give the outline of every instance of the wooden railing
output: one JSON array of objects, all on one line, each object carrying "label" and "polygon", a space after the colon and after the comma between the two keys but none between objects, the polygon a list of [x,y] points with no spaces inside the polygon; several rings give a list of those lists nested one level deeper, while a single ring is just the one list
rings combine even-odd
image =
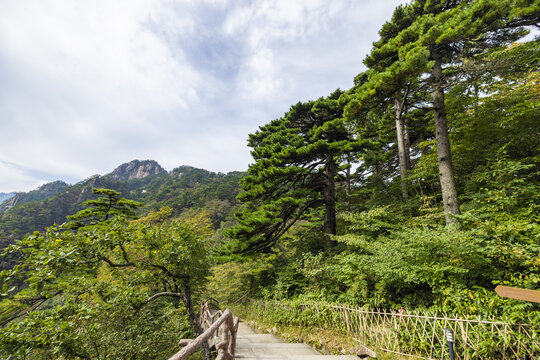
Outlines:
[{"label": "wooden railing", "polygon": [[186,346],[180,351],[168,359],[171,360],[182,360],[195,352],[201,347],[204,342],[214,342],[217,352],[216,360],[234,360],[236,341],[236,337],[239,321],[238,317],[234,316],[231,310],[228,308],[224,311],[210,309],[208,302],[201,305],[200,320],[204,332],[195,339],[181,339],[178,346]]}]

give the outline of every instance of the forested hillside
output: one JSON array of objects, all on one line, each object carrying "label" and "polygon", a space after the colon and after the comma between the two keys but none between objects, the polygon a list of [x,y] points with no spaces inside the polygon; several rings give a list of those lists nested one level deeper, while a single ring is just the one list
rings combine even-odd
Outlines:
[{"label": "forested hillside", "polygon": [[[233,238],[229,248],[254,256],[257,262],[236,264],[235,272],[244,272],[249,295],[273,298],[306,298],[388,308],[422,308],[482,315],[503,314],[517,318],[536,314],[537,305],[502,300],[492,290],[499,284],[536,289],[540,280],[540,105],[539,40],[529,35],[524,41],[529,28],[538,28],[540,12],[538,2],[444,1],[417,1],[396,8],[392,18],[381,29],[372,50],[364,60],[367,70],[355,77],[355,86],[344,92],[338,91],[314,101],[295,104],[283,115],[248,137],[254,160],[241,184],[245,192],[238,197],[244,203],[237,215],[238,225],[228,231]],[[249,271],[260,273],[254,278]]]},{"label": "forested hillside", "polygon": [[[246,173],[217,174],[184,166],[167,173],[158,169],[145,177],[127,179],[119,169],[114,177],[98,176],[64,189],[47,199],[14,206],[2,214],[0,225],[5,234],[21,235],[72,213],[79,222],[74,228],[51,226],[45,232],[26,237],[4,250],[4,256],[20,256],[15,268],[0,272],[2,284],[0,356],[7,354],[36,359],[141,359],[170,357],[179,338],[201,334],[194,304],[211,296],[227,304],[250,298],[348,303],[369,308],[420,310],[456,315],[495,316],[508,322],[539,324],[540,311],[538,304],[501,298],[493,290],[499,284],[538,290],[540,279],[540,43],[540,2],[531,0],[465,1],[416,0],[396,8],[391,19],[383,25],[364,61],[367,70],[357,75],[350,90],[337,90],[313,100],[292,104],[282,117],[269,121],[247,137],[253,160]],[[495,355],[498,349],[485,332],[486,345]]]},{"label": "forested hillside", "polygon": [[165,206],[172,208],[172,215],[176,217],[188,210],[194,213],[203,209],[207,210],[215,229],[230,215],[231,210],[236,203],[235,197],[239,191],[238,181],[244,175],[239,172],[220,174],[187,166],[178,167],[169,173],[164,170],[154,161],[135,161],[120,166],[109,174],[101,176],[97,175],[71,186],[61,181],[52,182],[27,193],[19,193],[3,203],[0,213],[0,248],[35,231],[43,231],[48,225],[61,224],[67,221],[66,217],[82,209],[84,201],[97,198],[92,192],[92,188],[109,188],[120,192],[128,199],[143,202],[144,206],[138,210],[141,216]]}]

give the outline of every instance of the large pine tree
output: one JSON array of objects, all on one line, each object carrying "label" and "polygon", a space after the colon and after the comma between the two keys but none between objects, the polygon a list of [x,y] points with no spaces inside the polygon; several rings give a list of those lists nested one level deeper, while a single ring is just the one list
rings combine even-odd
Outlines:
[{"label": "large pine tree", "polygon": [[[445,99],[445,91],[449,84],[445,67],[457,64],[463,59],[474,55],[490,47],[497,46],[513,41],[523,34],[519,26],[539,24],[539,14],[537,1],[519,0],[502,0],[498,1],[486,0],[469,1],[451,0],[417,0],[410,4],[397,8],[391,21],[385,25],[381,31],[381,40],[377,42],[366,63],[374,69],[367,85],[359,88],[351,106],[350,114],[369,98],[378,92],[401,91],[405,80],[410,78],[427,79],[432,95],[433,116],[437,146],[437,161],[444,208],[447,223],[451,223],[453,219],[452,215],[460,213],[460,209],[454,175],[448,130]],[[397,115],[402,112],[396,111]]]},{"label": "large pine tree", "polygon": [[362,148],[367,142],[355,139],[343,118],[344,100],[339,97],[343,94],[339,90],[332,93],[329,97],[294,105],[282,118],[274,120],[249,136],[249,146],[253,148],[252,155],[255,161],[248,169],[248,176],[241,181],[241,185],[244,190],[237,198],[245,204],[243,209],[237,213],[238,225],[230,231],[234,238],[244,240],[242,250],[262,250],[270,248],[298,219],[314,216],[310,211],[324,207],[324,231],[329,242],[331,235],[336,235],[336,203],[335,182],[346,156]]}]

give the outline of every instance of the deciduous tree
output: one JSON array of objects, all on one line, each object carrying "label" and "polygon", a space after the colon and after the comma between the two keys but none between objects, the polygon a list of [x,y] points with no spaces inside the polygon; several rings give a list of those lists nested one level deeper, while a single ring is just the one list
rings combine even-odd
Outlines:
[{"label": "deciduous tree", "polygon": [[[181,310],[185,311],[193,332],[197,335],[203,332],[194,308],[194,299],[200,297],[210,267],[206,238],[211,231],[209,221],[200,218],[197,223],[166,222],[151,224],[129,222],[123,214],[112,218],[100,215],[99,219],[109,219],[98,226],[92,225],[78,227],[77,232],[56,226],[49,227],[44,234],[37,233],[8,247],[5,252],[20,254],[15,268],[0,272],[0,280],[3,285],[1,348],[8,353],[37,358],[42,355],[87,359],[140,359],[169,356],[175,352],[175,343],[186,329],[181,327]],[[28,285],[20,291],[9,286],[22,281]],[[172,330],[161,338],[157,335],[162,328]],[[209,359],[208,347],[203,348],[203,359]],[[122,199],[117,194],[111,193],[121,205]],[[126,334],[139,340],[126,341]],[[154,348],[142,342],[157,342]],[[119,325],[123,322],[129,324],[127,329]],[[160,318],[164,324],[155,324]],[[98,201],[99,206],[108,204]]]}]

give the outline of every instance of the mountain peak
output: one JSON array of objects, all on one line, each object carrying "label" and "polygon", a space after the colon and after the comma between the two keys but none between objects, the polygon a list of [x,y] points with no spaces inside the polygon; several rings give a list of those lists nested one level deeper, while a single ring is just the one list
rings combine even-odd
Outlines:
[{"label": "mountain peak", "polygon": [[55,195],[63,190],[69,186],[68,184],[63,181],[58,180],[52,182],[41,185],[37,189],[27,192],[12,193],[13,195],[8,198],[1,201],[0,211],[4,211],[16,205],[33,201],[40,201],[44,199],[49,198]]},{"label": "mountain peak", "polygon": [[156,161],[152,160],[134,160],[130,162],[122,164],[110,173],[104,176],[113,180],[118,180],[122,181],[143,178],[147,176],[160,174],[161,173],[166,172]]}]

